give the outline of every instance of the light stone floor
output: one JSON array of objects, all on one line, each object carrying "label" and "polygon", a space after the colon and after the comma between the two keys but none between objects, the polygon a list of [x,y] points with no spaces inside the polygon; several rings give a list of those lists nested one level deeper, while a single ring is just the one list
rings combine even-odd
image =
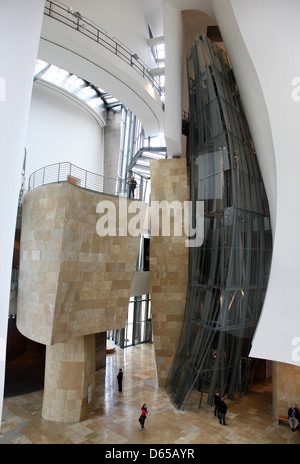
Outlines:
[{"label": "light stone floor", "polygon": [[[270,384],[257,386],[247,395],[230,401],[226,400],[228,407],[227,426],[220,425],[213,413],[213,407],[203,403],[202,408],[198,409],[199,393],[195,392],[184,411],[178,411],[173,407],[165,390],[157,387],[156,382],[153,346],[148,344],[124,349],[117,349],[115,353],[108,355],[106,369],[100,369],[96,374],[96,399],[94,411],[84,420],[79,423],[61,423],[44,420],[41,416],[42,391],[5,399],[3,409],[2,425],[0,431],[0,444],[151,444],[300,444],[300,429],[293,433],[287,425],[278,425],[272,414]],[[141,405],[146,402],[149,410],[145,432],[141,431],[138,421]],[[118,393],[116,378],[119,367],[124,370],[123,393]]]}]

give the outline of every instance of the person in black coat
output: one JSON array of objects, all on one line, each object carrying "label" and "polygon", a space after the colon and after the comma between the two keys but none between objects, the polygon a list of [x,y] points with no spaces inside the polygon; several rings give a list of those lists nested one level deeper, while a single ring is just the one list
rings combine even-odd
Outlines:
[{"label": "person in black coat", "polygon": [[118,388],[119,392],[122,392],[122,387],[123,373],[121,367],[119,370],[118,376],[117,374]]},{"label": "person in black coat", "polygon": [[134,180],[134,176],[132,176],[130,181],[128,182],[129,186],[129,198],[133,198],[134,200],[134,195],[136,187],[137,187],[137,183],[135,179]]},{"label": "person in black coat", "polygon": [[227,412],[227,406],[224,400],[224,397],[223,397],[220,402],[218,409],[219,413],[219,421],[221,425],[223,421],[223,425],[226,425],[225,420],[225,416]]},{"label": "person in black coat", "polygon": [[289,408],[288,413],[288,417],[291,430],[294,431],[296,430],[299,423],[299,412],[295,405],[293,405]]}]

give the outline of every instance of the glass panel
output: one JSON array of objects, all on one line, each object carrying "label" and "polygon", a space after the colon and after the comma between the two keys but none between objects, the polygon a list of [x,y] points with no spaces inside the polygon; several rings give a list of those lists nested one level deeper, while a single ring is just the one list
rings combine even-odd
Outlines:
[{"label": "glass panel", "polygon": [[185,317],[181,337],[168,380],[168,390],[177,407],[184,407],[192,389],[196,388],[208,394],[209,404],[217,387],[224,394],[232,397],[235,390],[246,392],[251,363],[248,357],[251,341],[262,306],[269,274],[272,244],[268,204],[253,143],[241,103],[229,60],[217,46],[202,36],[197,38],[188,60],[188,77],[190,97],[189,152],[191,169],[191,199],[204,201],[204,242],[201,247],[190,249],[189,278]]}]

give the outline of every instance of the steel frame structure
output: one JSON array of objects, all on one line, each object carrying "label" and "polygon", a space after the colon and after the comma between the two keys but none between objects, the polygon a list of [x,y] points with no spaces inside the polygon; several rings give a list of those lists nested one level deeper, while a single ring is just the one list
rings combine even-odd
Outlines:
[{"label": "steel frame structure", "polygon": [[197,248],[190,248],[189,267],[189,278],[185,312],[180,340],[166,386],[175,406],[184,409],[192,391],[196,389],[200,392],[200,406],[203,394],[207,394],[207,402],[211,404],[215,390],[232,399],[235,391],[247,393],[252,360],[248,357],[252,340],[264,300],[269,273],[272,249],[272,238],[268,203],[256,154],[229,59],[225,51],[203,36],[198,36],[187,59],[190,109],[189,133],[190,192],[193,205],[199,200],[204,201],[204,244]]}]

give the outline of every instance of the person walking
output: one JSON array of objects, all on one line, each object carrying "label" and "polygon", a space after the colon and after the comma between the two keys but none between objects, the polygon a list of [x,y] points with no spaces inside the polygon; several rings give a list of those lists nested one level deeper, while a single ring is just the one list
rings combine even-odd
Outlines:
[{"label": "person walking", "polygon": [[121,368],[120,367],[119,372],[117,376],[118,386],[118,391],[121,392],[122,392],[122,388],[123,372]]},{"label": "person walking", "polygon": [[222,426],[222,421],[224,426],[225,424],[226,426],[225,420],[225,416],[227,412],[227,406],[224,400],[224,398],[223,396],[218,407],[219,415],[219,422]]},{"label": "person walking", "polygon": [[141,428],[144,432],[144,427],[146,418],[148,413],[147,406],[148,405],[144,404],[143,405],[141,409],[141,415],[139,419],[141,426]]}]

